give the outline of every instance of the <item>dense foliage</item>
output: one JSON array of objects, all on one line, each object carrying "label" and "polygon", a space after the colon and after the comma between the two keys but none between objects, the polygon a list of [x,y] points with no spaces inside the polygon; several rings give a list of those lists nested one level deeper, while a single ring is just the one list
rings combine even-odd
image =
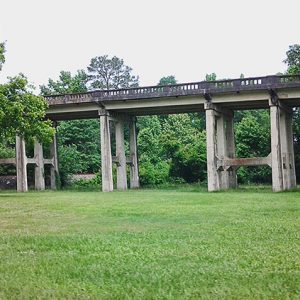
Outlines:
[{"label": "dense foliage", "polygon": [[[20,75],[8,79],[8,83],[0,84],[0,129],[1,127],[0,137],[2,144],[13,138],[17,135],[21,136],[28,140],[32,139],[33,137],[40,141],[46,142],[50,142],[54,133],[51,122],[44,120],[47,103],[43,98],[33,94],[26,78],[23,74],[18,74]],[[0,43],[0,71],[5,60],[5,43]]]}]

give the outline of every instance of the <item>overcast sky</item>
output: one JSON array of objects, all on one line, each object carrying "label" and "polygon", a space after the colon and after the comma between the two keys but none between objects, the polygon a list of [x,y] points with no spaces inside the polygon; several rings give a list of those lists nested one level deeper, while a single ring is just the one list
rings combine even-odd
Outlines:
[{"label": "overcast sky", "polygon": [[57,79],[61,70],[74,72],[79,69],[86,69],[92,57],[106,54],[123,58],[126,64],[133,68],[133,73],[140,76],[140,85],[152,85],[157,83],[161,77],[174,74],[178,82],[199,81],[204,80],[205,74],[215,72],[218,78],[234,78],[243,73],[247,76],[263,76],[285,71],[286,67],[283,60],[290,44],[300,43],[300,0],[252,0],[248,1],[236,0],[203,1],[199,0],[106,0],[1,0],[0,41],[7,41],[6,62],[0,76],[0,82],[4,82],[6,77],[22,72],[28,77],[31,83],[38,85],[47,83],[49,78]]}]

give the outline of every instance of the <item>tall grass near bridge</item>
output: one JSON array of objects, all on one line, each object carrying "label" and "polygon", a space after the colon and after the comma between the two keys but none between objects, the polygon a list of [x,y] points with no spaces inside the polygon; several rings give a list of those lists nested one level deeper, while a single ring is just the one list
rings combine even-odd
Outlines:
[{"label": "tall grass near bridge", "polygon": [[64,298],[69,299],[177,299],[251,299],[300,299],[300,191],[274,194],[267,189],[253,190],[215,193],[187,190],[146,190],[108,193],[90,192],[32,192],[24,194],[0,192],[0,299]]}]

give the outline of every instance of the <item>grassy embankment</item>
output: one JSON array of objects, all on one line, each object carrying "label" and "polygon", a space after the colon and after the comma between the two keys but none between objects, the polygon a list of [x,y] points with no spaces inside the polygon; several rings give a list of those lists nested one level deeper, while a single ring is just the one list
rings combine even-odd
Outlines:
[{"label": "grassy embankment", "polygon": [[267,189],[212,193],[189,190],[146,190],[108,193],[90,192],[31,192],[24,194],[0,192],[0,299],[58,298],[81,299],[88,298],[115,299],[133,298],[140,299],[196,299],[200,298],[225,299],[269,298],[274,299],[300,299],[300,191],[273,194]]}]

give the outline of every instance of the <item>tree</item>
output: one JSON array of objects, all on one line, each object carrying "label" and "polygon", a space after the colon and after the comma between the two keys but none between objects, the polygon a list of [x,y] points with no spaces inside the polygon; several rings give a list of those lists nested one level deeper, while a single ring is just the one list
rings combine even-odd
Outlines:
[{"label": "tree", "polygon": [[170,176],[189,182],[204,181],[206,177],[206,138],[205,131],[200,130],[200,128],[195,128],[192,123],[192,116],[189,114],[180,114],[178,115],[170,115],[164,123],[160,141],[166,153],[167,158],[170,162]]},{"label": "tree", "polygon": [[[296,177],[299,182],[300,178],[300,108],[296,108],[294,109],[293,118],[293,123],[294,143],[295,161],[296,173]],[[299,44],[296,44],[289,46],[289,50],[286,53],[287,57],[284,61],[287,65],[288,66],[287,73],[291,75],[293,75],[300,74],[300,46]]]},{"label": "tree", "polygon": [[[66,185],[71,174],[78,173],[85,173],[90,172],[95,173],[99,171],[100,159],[100,142],[99,121],[94,119],[90,120],[83,120],[61,121],[57,127],[59,165],[61,180],[62,184]],[[82,70],[78,70],[73,76],[71,72],[61,71],[57,81],[50,79],[48,80],[48,84],[40,86],[41,92],[44,95],[71,93],[86,92],[87,90],[88,75]]]},{"label": "tree", "polygon": [[161,86],[162,85],[173,85],[177,83],[177,79],[176,81],[175,76],[171,75],[170,76],[162,77],[157,85]]},{"label": "tree", "polygon": [[[270,145],[270,123],[269,112],[266,110],[256,110],[254,111],[249,111],[243,112],[243,118],[235,125],[236,149],[237,157],[264,157],[268,156],[271,150]],[[239,168],[238,173],[240,182],[245,183],[255,182],[256,183],[271,183],[271,169],[268,167],[248,167],[246,168]]]},{"label": "tree", "polygon": [[289,45],[289,49],[286,53],[287,58],[284,61],[287,65],[288,66],[287,73],[292,75],[296,74],[300,74],[300,46],[299,44]]},{"label": "tree", "polygon": [[40,86],[41,94],[44,95],[60,94],[67,93],[72,93],[85,92],[87,91],[87,87],[88,77],[84,70],[78,70],[76,74],[72,76],[71,72],[65,71],[61,71],[59,76],[59,80],[55,81],[51,79],[48,80],[48,84],[46,85],[42,85]]},{"label": "tree", "polygon": [[2,67],[5,62],[5,43],[3,42],[1,43],[0,44],[0,72],[2,69]]},{"label": "tree", "polygon": [[[45,119],[45,111],[48,107],[46,102],[42,97],[36,96],[32,93],[31,89],[25,76],[21,74],[15,77],[9,78],[7,83],[0,85],[0,127],[1,129],[0,136],[2,140],[14,137],[18,135],[28,140],[35,138],[42,142],[50,142],[54,134],[54,130],[50,121]],[[0,43],[0,65],[2,66],[5,60],[5,47],[4,43]]]},{"label": "tree", "polygon": [[88,68],[88,72],[90,84],[90,89],[99,89],[101,90],[116,89],[133,87],[137,87],[138,85],[139,78],[131,74],[132,68],[125,65],[123,59],[114,56],[110,59],[107,55],[93,57]]},{"label": "tree", "polygon": [[210,73],[212,74],[206,74],[205,79],[205,81],[216,81],[217,79],[217,77],[215,73]]}]

